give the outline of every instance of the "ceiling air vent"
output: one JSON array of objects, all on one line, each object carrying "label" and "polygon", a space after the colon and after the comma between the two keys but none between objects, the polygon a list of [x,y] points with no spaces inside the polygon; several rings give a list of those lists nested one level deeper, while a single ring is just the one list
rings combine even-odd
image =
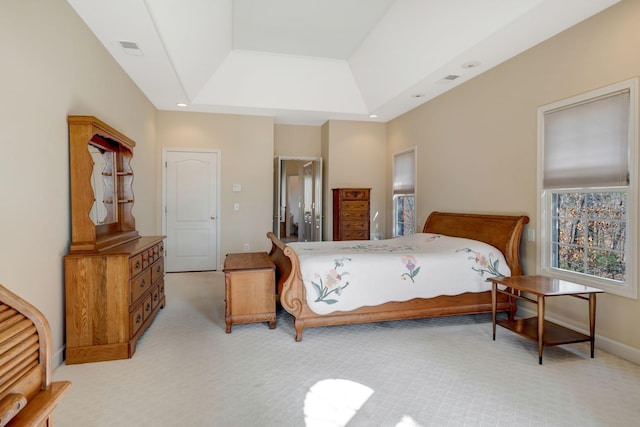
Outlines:
[{"label": "ceiling air vent", "polygon": [[137,43],[128,41],[121,41],[119,42],[125,52],[126,53],[130,55],[137,56],[142,56],[143,54],[139,47],[138,47]]},{"label": "ceiling air vent", "polygon": [[443,80],[447,80],[451,81],[455,80],[461,76],[457,75],[455,75],[451,74],[444,77]]}]

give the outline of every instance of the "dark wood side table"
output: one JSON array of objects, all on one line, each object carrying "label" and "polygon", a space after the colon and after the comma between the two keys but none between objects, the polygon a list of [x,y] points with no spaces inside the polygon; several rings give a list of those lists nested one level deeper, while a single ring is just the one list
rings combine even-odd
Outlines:
[{"label": "dark wood side table", "polygon": [[226,333],[231,333],[232,323],[268,322],[269,328],[273,330],[276,326],[275,275],[275,265],[266,252],[239,253],[227,254],[224,263],[225,283],[225,313]]},{"label": "dark wood side table", "polygon": [[[500,325],[525,337],[538,342],[539,364],[542,364],[543,347],[589,341],[591,348],[591,358],[594,358],[596,299],[596,294],[604,292],[599,289],[562,280],[541,276],[531,275],[529,276],[515,276],[500,278],[490,278],[492,285],[493,340],[495,341],[496,325]],[[545,297],[570,296],[589,301],[589,336],[571,329],[561,326],[549,321],[544,320],[545,310]],[[515,298],[522,299],[537,304],[537,316],[525,319],[516,319],[496,320],[496,305],[498,293],[503,293]],[[503,290],[499,289],[498,284],[508,287]],[[528,294],[536,298],[535,299],[522,295]]]}]

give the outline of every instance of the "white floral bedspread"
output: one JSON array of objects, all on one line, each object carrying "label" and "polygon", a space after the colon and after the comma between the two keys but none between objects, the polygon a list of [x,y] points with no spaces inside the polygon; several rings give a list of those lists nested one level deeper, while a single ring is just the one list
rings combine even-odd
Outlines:
[{"label": "white floral bedspread", "polygon": [[307,305],[317,314],[326,314],[336,311],[349,311],[362,306],[373,306],[392,301],[405,301],[415,298],[429,298],[442,295],[456,295],[467,292],[479,292],[491,289],[491,284],[485,280],[489,277],[510,276],[510,270],[502,253],[494,247],[478,241],[427,233],[418,233],[413,235],[384,240],[370,241],[302,242],[287,243],[297,252],[306,291]]}]

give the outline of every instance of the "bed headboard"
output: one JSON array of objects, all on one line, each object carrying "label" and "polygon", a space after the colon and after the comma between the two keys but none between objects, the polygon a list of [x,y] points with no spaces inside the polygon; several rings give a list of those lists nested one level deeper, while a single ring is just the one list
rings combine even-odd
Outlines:
[{"label": "bed headboard", "polygon": [[522,275],[522,267],[520,261],[520,241],[524,225],[529,222],[528,216],[520,215],[494,215],[436,212],[432,212],[427,219],[422,232],[440,234],[455,237],[469,238],[487,243],[502,251],[511,270],[512,275]]}]

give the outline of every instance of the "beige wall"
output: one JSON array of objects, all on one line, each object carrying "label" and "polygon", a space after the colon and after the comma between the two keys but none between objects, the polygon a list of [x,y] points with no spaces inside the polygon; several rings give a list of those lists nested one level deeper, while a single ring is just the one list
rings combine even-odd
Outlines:
[{"label": "beige wall", "polygon": [[274,130],[274,155],[278,156],[307,157],[321,157],[321,126],[293,125],[288,125],[276,124]]},{"label": "beige wall", "polygon": [[[418,218],[425,218],[432,210],[481,212],[524,213],[531,217],[531,229],[538,227],[536,196],[536,110],[538,106],[640,75],[640,2],[627,0],[537,46],[440,97],[388,123],[388,153],[414,145],[418,146],[418,174],[419,192],[417,202]],[[600,344],[609,346],[619,354],[639,352],[640,342],[637,326],[640,322],[640,301],[605,294],[598,299],[597,332]],[[551,316],[586,329],[586,307],[582,301],[568,299],[560,310],[557,300],[550,308]],[[535,273],[536,253],[535,242],[524,242],[525,273]]]},{"label": "beige wall", "polygon": [[[388,204],[386,167],[387,163],[386,142],[387,125],[382,123],[345,121],[331,120],[322,127],[322,152],[325,163],[325,240],[332,240],[332,188],[371,188],[371,218],[378,212],[379,233],[385,234],[386,208]],[[372,230],[376,227],[372,224]]]},{"label": "beige wall", "polygon": [[[273,165],[274,142],[273,119],[269,117],[159,111],[157,123],[158,149],[171,148],[216,149],[221,151],[219,166],[221,170],[219,218],[220,241],[219,254],[221,267],[226,253],[243,252],[243,243],[249,243],[251,251],[262,251],[271,248],[265,234],[272,229]],[[232,192],[232,184],[241,184],[242,192]],[[233,211],[233,203],[239,203],[240,211]]]},{"label": "beige wall", "polygon": [[0,90],[2,101],[0,105],[0,234],[0,283],[36,306],[47,318],[51,326],[54,356],[59,363],[64,339],[64,300],[63,257],[68,250],[70,231],[69,165],[67,114],[94,115],[116,128],[137,142],[133,164],[136,172],[134,191],[137,197],[134,212],[139,230],[144,234],[158,234],[156,194],[157,170],[155,139],[155,109],[137,88],[64,0],[34,1],[36,0],[3,1],[0,16],[0,50],[3,64],[0,68]]}]

